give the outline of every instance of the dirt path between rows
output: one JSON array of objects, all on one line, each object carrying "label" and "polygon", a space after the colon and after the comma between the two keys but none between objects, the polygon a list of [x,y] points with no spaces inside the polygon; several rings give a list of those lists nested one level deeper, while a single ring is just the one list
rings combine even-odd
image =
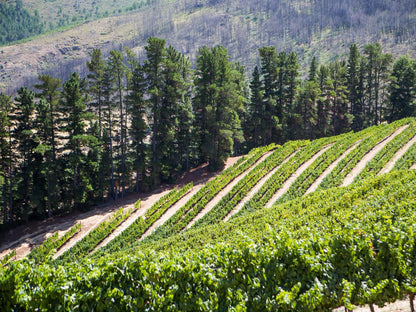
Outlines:
[{"label": "dirt path between rows", "polygon": [[397,161],[410,149],[412,145],[416,143],[416,136],[414,136],[411,140],[406,143],[401,149],[399,149],[393,157],[385,166],[379,173],[379,175],[390,172],[394,167]]},{"label": "dirt path between rows", "polygon": [[410,170],[416,170],[416,163],[414,164],[410,167]]},{"label": "dirt path between rows", "polygon": [[[115,231],[111,234],[99,244],[96,246],[92,252],[93,253],[100,248],[107,245],[107,244],[127,228],[139,217],[144,216],[148,209],[152,207],[153,203],[157,202],[160,198],[169,193],[173,188],[169,188],[163,191],[153,194],[146,199],[141,202],[140,208],[133,213],[122,223],[115,229]],[[125,209],[134,208],[134,204],[131,204],[127,206],[126,205]]]},{"label": "dirt path between rows", "polygon": [[324,171],[314,182],[308,189],[305,193],[304,195],[316,191],[319,186],[322,182],[334,169],[338,164],[340,162],[351,152],[360,144],[362,140],[359,140],[352,146],[348,149]]},{"label": "dirt path between rows", "polygon": [[[407,299],[405,300],[399,300],[395,302],[387,304],[385,306],[381,308],[375,305],[374,306],[374,310],[377,312],[411,312],[409,300]],[[358,307],[352,311],[356,312],[370,312],[370,308],[367,304],[366,306]],[[338,308],[333,310],[333,312],[345,312],[345,308],[344,307],[340,307]]]},{"label": "dirt path between rows", "polygon": [[85,219],[80,220],[81,226],[81,230],[69,240],[53,255],[53,259],[56,259],[86,236],[93,230],[101,223],[108,220],[113,214],[114,210],[103,215],[95,215]]},{"label": "dirt path between rows", "polygon": [[191,191],[189,192],[167,210],[149,229],[147,229],[140,239],[141,240],[142,240],[154,232],[155,229],[162,225],[177,212],[180,208],[184,206],[188,200],[192,198],[205,184],[208,181],[204,181],[204,182],[197,185],[193,187]]},{"label": "dirt path between rows", "polygon": [[206,205],[186,227],[185,229],[188,229],[194,225],[198,220],[202,218],[210,211],[220,202],[222,198],[232,190],[234,186],[238,184],[240,180],[241,180],[251,172],[255,167],[261,163],[271,155],[275,151],[268,151],[258,159],[255,163],[251,165],[249,169],[235,178],[222,189],[214,198],[209,201]]},{"label": "dirt path between rows", "polygon": [[[54,217],[41,221],[32,221],[27,224],[18,227],[7,231],[3,234],[0,257],[1,258],[10,251],[16,250],[16,256],[15,260],[21,259],[28,255],[32,249],[40,244],[54,233],[58,232],[60,237],[61,236],[77,223],[81,223],[81,231],[75,235],[68,243],[79,238],[89,232],[94,227],[109,217],[115,211],[120,207],[116,202],[112,202],[105,205],[100,205],[88,212],[82,213],[73,213],[66,216]],[[124,200],[123,203],[129,203],[135,199],[130,196]],[[65,251],[64,247],[58,250],[58,255]]]},{"label": "dirt path between rows", "polygon": [[361,172],[364,169],[368,162],[370,162],[387,144],[403,131],[410,125],[404,125],[396,130],[394,133],[387,137],[382,141],[377,144],[366,154],[364,156],[359,162],[351,171],[349,174],[347,174],[341,186],[346,186],[351,184],[354,180]]},{"label": "dirt path between rows", "polygon": [[240,202],[224,219],[223,221],[226,222],[234,215],[240,211],[248,201],[250,201],[254,196],[261,188],[281,167],[283,165],[293,157],[299,150],[297,150],[285,159],[284,158],[283,162],[273,169],[259,180],[258,182],[250,191]]},{"label": "dirt path between rows", "polygon": [[277,191],[265,206],[267,208],[268,208],[272,207],[275,202],[283,195],[288,191],[291,186],[296,180],[313,162],[330,148],[334,145],[333,144],[329,144],[323,148],[311,158],[300,166],[284,183],[281,188]]},{"label": "dirt path between rows", "polygon": [[[154,203],[160,196],[158,195],[176,186],[175,185],[163,185],[153,192],[149,194],[131,194],[124,199],[96,206],[87,212],[74,212],[69,215],[54,217],[40,221],[31,221],[28,223],[1,233],[0,250],[0,259],[13,250],[16,250],[16,256],[13,260],[18,260],[23,258],[28,255],[33,248],[37,246],[58,230],[60,236],[62,235],[77,223],[81,223],[81,231],[69,240],[58,252],[55,256],[58,256],[81,239],[100,223],[106,220],[117,210],[121,207],[132,205],[141,197],[142,203],[141,208],[133,214],[131,218],[140,215],[144,215],[145,211],[154,204]],[[221,172],[208,172],[206,163],[197,168],[190,170],[179,177],[176,185],[180,187],[192,181],[196,184],[203,183],[219,174]],[[233,165],[240,157],[230,157],[226,163],[226,167]],[[126,220],[120,226],[127,226]],[[128,218],[129,222],[133,222],[132,219]],[[119,233],[122,232],[115,230]]]},{"label": "dirt path between rows", "polygon": [[[194,182],[194,186],[190,192],[183,197],[175,204],[164,213],[142,236],[139,240],[142,240],[154,232],[158,227],[162,225],[171,217],[182,207],[186,204],[186,202],[190,199],[203,187],[204,187],[207,182],[215,177],[215,176],[202,181],[196,185]],[[234,157],[228,159],[224,169],[228,168],[236,163],[240,157]]]}]

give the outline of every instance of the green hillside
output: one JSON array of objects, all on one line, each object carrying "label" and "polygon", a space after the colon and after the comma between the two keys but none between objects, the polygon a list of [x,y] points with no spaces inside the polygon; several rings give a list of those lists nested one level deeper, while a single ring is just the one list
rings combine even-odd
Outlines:
[{"label": "green hillside", "polygon": [[0,45],[2,45],[23,39],[36,35],[42,32],[44,28],[38,15],[38,11],[36,10],[33,16],[25,9],[23,7],[22,1],[16,1],[15,5],[13,5],[3,1],[0,1]]},{"label": "green hillside", "polygon": [[[144,203],[139,201],[131,208],[120,209],[109,219],[87,234],[70,249],[55,258],[54,253],[80,231],[76,225],[61,239],[54,235],[23,260],[10,262],[0,270],[1,311],[22,310],[71,310],[208,311],[330,311],[341,306],[351,310],[358,305],[370,304],[370,308],[408,296],[413,300],[415,291],[416,237],[414,230],[416,211],[416,171],[412,170],[416,164],[416,118],[407,118],[392,123],[371,127],[360,132],[308,141],[290,141],[282,146],[272,145],[255,149],[198,189],[191,184],[166,193],[120,234],[99,248],[95,248]],[[154,223],[171,211],[177,211],[153,232],[148,231]]]}]

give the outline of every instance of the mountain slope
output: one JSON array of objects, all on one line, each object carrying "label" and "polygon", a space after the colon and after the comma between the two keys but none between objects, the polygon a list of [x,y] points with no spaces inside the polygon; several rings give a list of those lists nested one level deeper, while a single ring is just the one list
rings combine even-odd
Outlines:
[{"label": "mountain slope", "polygon": [[[257,61],[257,49],[263,46],[274,45],[279,50],[295,50],[306,65],[314,55],[322,63],[341,55],[346,55],[349,45],[354,42],[362,45],[372,42],[382,42],[385,51],[398,55],[406,54],[415,55],[413,39],[416,33],[416,6],[414,1],[406,0],[395,1],[383,0],[364,2],[356,0],[346,1],[318,1],[304,0],[300,1],[244,0],[235,1],[225,0],[212,1],[190,0],[173,1],[158,1],[139,12],[92,21],[61,33],[54,33],[38,37],[30,42],[0,48],[0,91],[13,90],[22,84],[30,84],[39,72],[46,72],[64,79],[74,70],[85,73],[85,62],[91,48],[102,48],[105,55],[111,49],[118,49],[123,45],[134,48],[139,56],[144,56],[143,47],[149,35],[166,38],[167,42],[194,58],[198,49],[204,45],[213,46],[220,44],[228,48],[233,60],[237,60],[251,69]],[[82,10],[83,2],[79,2]]]}]

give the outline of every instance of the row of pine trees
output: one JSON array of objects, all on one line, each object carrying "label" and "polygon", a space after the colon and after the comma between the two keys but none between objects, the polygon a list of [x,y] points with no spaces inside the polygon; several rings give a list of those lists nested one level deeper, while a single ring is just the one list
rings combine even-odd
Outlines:
[{"label": "row of pine trees", "polygon": [[221,169],[228,156],[244,153],[254,147],[296,139],[311,139],[338,134],[414,115],[415,109],[416,62],[405,55],[394,62],[391,55],[383,53],[380,44],[366,45],[361,53],[356,45],[351,45],[348,60],[320,65],[313,59],[306,77],[301,80],[297,55],[292,52],[277,53],[274,47],[259,48],[259,63],[248,82],[243,65],[230,62],[227,50],[221,46],[200,48],[194,69],[188,58],[161,39],[150,37],[146,47],[146,59],[142,64],[128,48],[123,51],[112,50],[106,60],[99,49],[93,51],[87,64],[89,74],[84,79],[74,72],[66,82],[48,75],[41,75],[33,90],[26,87],[19,88],[16,98],[0,93],[0,191],[1,195],[0,216],[4,225],[17,224],[33,218],[44,218],[77,210],[85,210],[94,204],[125,197],[128,192],[150,191],[163,183],[173,183],[182,172],[206,162],[211,170]]}]

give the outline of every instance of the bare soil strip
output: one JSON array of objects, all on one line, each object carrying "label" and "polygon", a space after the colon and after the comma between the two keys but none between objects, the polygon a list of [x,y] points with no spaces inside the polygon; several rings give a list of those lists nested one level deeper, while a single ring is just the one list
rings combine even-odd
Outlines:
[{"label": "bare soil strip", "polygon": [[[389,303],[385,305],[385,306],[381,308],[376,305],[374,305],[374,310],[377,312],[409,312],[411,311],[409,302],[408,298],[404,300],[399,300],[392,303]],[[365,306],[360,306],[353,310],[355,312],[369,312],[371,308],[367,305]],[[344,312],[346,308],[342,307],[341,307],[334,309],[333,312]]]},{"label": "bare soil strip", "polygon": [[414,164],[410,167],[410,170],[416,170],[416,163]]},{"label": "bare soil strip", "polygon": [[412,145],[416,143],[416,136],[415,136],[399,150],[396,153],[393,157],[379,173],[379,175],[390,172],[394,167],[397,161],[409,150]]},{"label": "bare soil strip", "polygon": [[334,169],[338,164],[340,162],[351,152],[357,147],[362,140],[359,140],[352,146],[347,150],[335,161],[322,173],[308,189],[305,193],[305,195],[312,192],[316,191],[316,190],[322,182]]},{"label": "bare soil strip", "polygon": [[198,214],[186,227],[186,229],[188,229],[193,226],[193,224],[206,215],[209,211],[217,205],[226,194],[230,192],[237,183],[253,170],[256,166],[262,162],[271,155],[274,151],[270,151],[266,153],[261,157],[247,170],[243,173],[241,174],[228,184],[210,201],[207,204]]},{"label": "bare soil strip", "polygon": [[[108,203],[96,207],[91,211],[84,213],[74,213],[69,216],[54,217],[54,218],[41,221],[32,221],[25,225],[9,230],[0,237],[0,259],[13,250],[16,250],[16,260],[21,259],[28,255],[35,246],[39,245],[46,239],[55,232],[58,231],[60,236],[62,235],[77,223],[81,223],[81,231],[69,240],[58,252],[54,257],[57,257],[72,246],[99,224],[109,218],[115,211],[121,207],[133,205],[138,200],[139,196],[132,194],[126,199]],[[207,180],[217,175],[218,173],[207,172],[205,164],[199,167],[191,170],[180,177],[179,185],[184,185],[190,182],[205,184]],[[150,194],[140,194],[142,201],[141,208],[119,226],[127,226],[128,222],[133,222],[132,218],[140,215],[144,215],[148,208],[152,206],[157,199],[166,191],[166,187],[162,187]],[[232,157],[227,160],[226,167],[233,165],[240,157]],[[169,189],[174,188],[171,185]],[[120,230],[115,230],[119,233]]]},{"label": "bare soil strip", "polygon": [[[160,199],[163,196],[170,192],[173,188],[170,188],[162,192],[153,194],[141,202],[140,208],[129,216],[124,222],[117,227],[115,231],[111,234],[99,244],[98,244],[92,252],[93,253],[100,248],[106,245],[113,239],[121,233],[127,228],[139,217],[144,216],[148,209],[150,209],[154,203]],[[130,204],[123,209],[129,209],[134,207],[134,204]]]},{"label": "bare soil strip", "polygon": [[31,222],[27,225],[12,229],[5,235],[6,242],[2,244],[1,249],[0,257],[2,257],[9,252],[16,249],[16,255],[15,260],[19,260],[25,257],[30,253],[32,249],[39,245],[54,233],[58,232],[60,237],[65,234],[69,229],[77,223],[81,223],[81,231],[64,244],[62,248],[58,250],[58,255],[62,253],[73,241],[87,234],[90,230],[110,216],[116,211],[117,206],[113,203],[102,206],[99,206],[88,212],[80,214],[74,214],[70,216],[55,217],[51,219],[47,219],[42,221]]},{"label": "bare soil strip", "polygon": [[283,161],[281,164],[276,167],[263,177],[259,180],[259,181],[251,190],[240,202],[224,219],[223,221],[226,222],[234,215],[240,211],[248,201],[250,201],[254,196],[261,188],[267,181],[271,176],[273,176],[276,171],[280,169],[280,167],[292,158],[298,151],[299,150],[297,150]]},{"label": "bare soil strip", "polygon": [[[155,229],[162,225],[178,211],[182,207],[186,204],[187,201],[191,199],[193,195],[194,195],[210,180],[216,176],[212,176],[206,178],[202,180],[196,181],[194,179],[194,186],[191,191],[184,196],[176,203],[165,212],[141,237],[140,240],[142,240],[154,232]],[[224,169],[225,169],[235,164],[241,156],[236,157],[228,158]]]},{"label": "bare soil strip", "polygon": [[355,177],[359,175],[364,168],[366,167],[367,163],[371,161],[385,146],[386,145],[398,135],[408,127],[410,125],[404,125],[396,130],[394,133],[387,137],[376,145],[366,154],[364,156],[356,166],[345,178],[341,186],[346,186],[350,184],[354,181]]},{"label": "bare soil strip", "polygon": [[334,145],[330,144],[323,148],[310,159],[303,164],[287,179],[283,185],[268,202],[265,207],[269,208],[283,195],[288,191],[290,187],[301,174],[319,157],[331,147]]},{"label": "bare soil strip", "polygon": [[79,232],[62,246],[53,256],[53,259],[56,259],[66,251],[72,247],[79,241],[86,236],[95,228],[101,223],[107,220],[111,217],[114,212],[114,210],[103,215],[98,216],[96,215],[90,217],[82,220],[80,221],[81,225],[81,231]]},{"label": "bare soil strip", "polygon": [[155,229],[162,225],[177,212],[180,208],[184,206],[188,200],[192,198],[192,196],[196,194],[205,184],[205,182],[197,185],[193,187],[191,191],[189,192],[184,196],[164,213],[149,229],[147,229],[140,239],[141,240],[153,233]]}]

